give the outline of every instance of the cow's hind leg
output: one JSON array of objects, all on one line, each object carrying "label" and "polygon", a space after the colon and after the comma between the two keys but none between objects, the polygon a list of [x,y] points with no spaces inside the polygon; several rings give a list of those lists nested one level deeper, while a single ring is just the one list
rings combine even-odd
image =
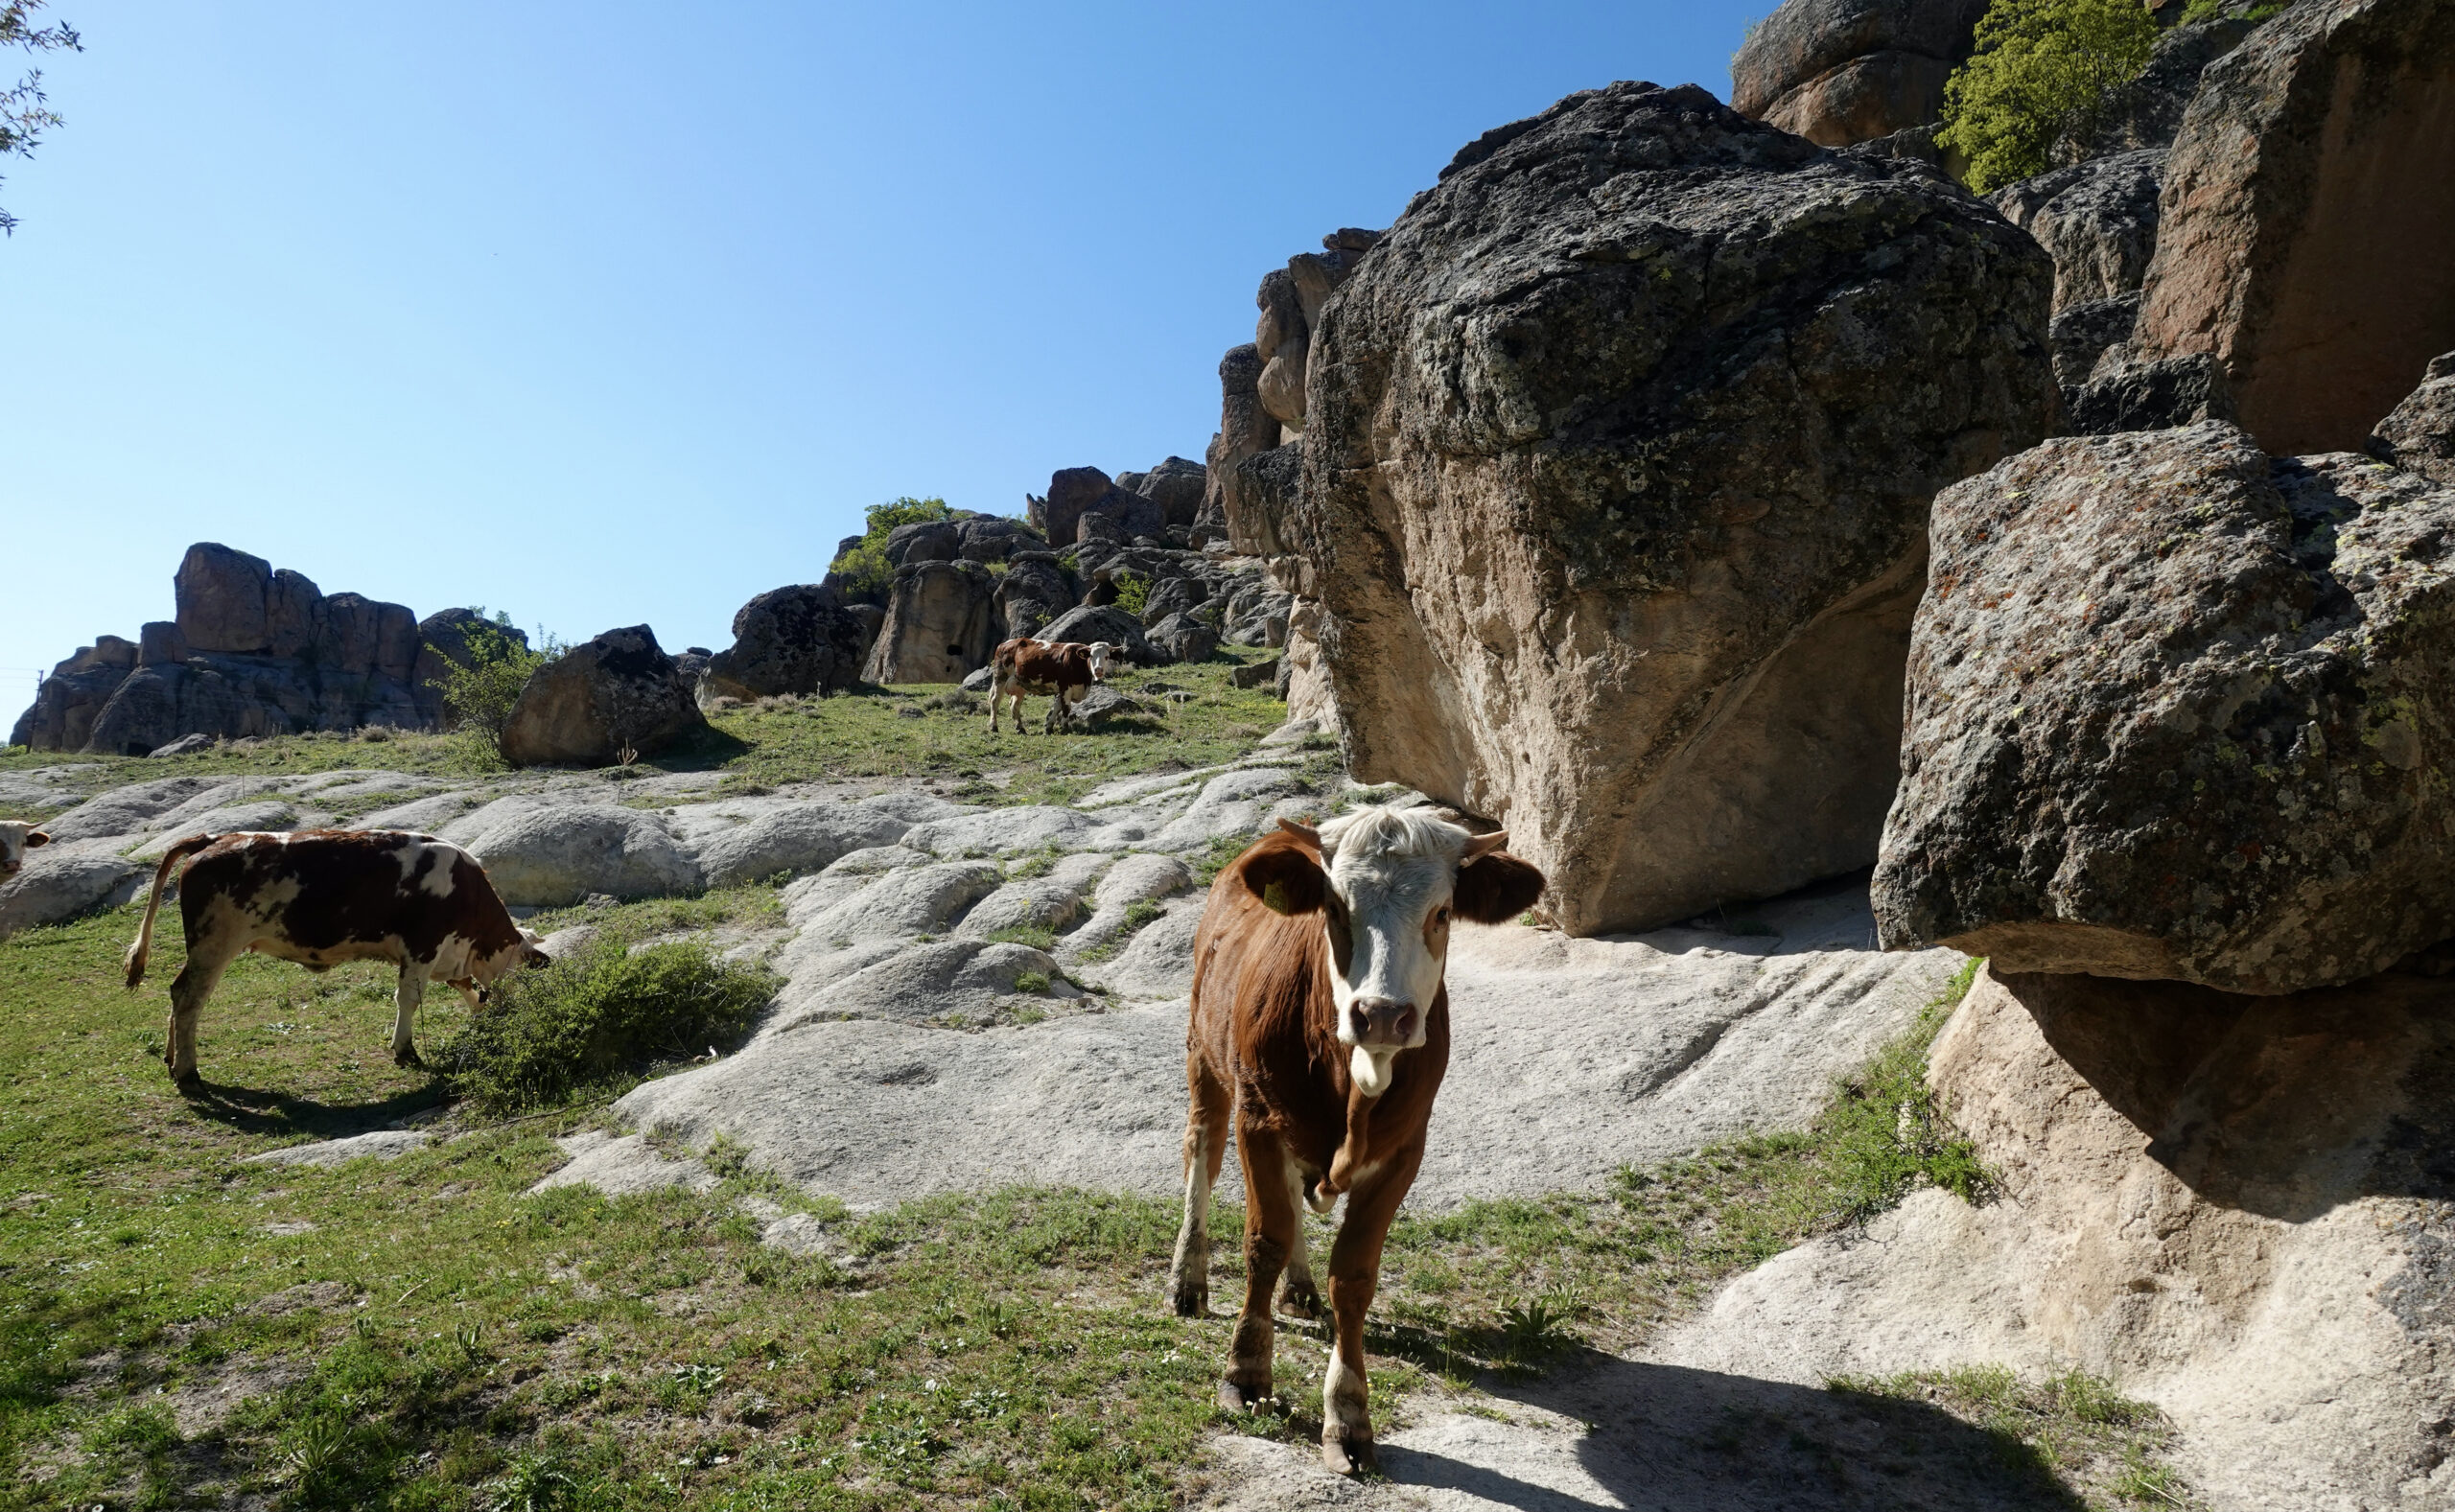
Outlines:
[{"label": "cow's hind leg", "polygon": [[1169,1293],[1174,1312],[1182,1316],[1201,1316],[1207,1311],[1209,1256],[1208,1217],[1211,1193],[1223,1164],[1231,1099],[1228,1086],[1208,1070],[1198,1054],[1188,1054],[1187,1072],[1189,1106],[1183,1144],[1183,1216],[1169,1277]]},{"label": "cow's hind leg", "polygon": [[1392,1163],[1351,1191],[1329,1262],[1329,1296],[1335,1341],[1323,1383],[1322,1461],[1339,1475],[1372,1470],[1377,1463],[1368,1407],[1368,1385],[1363,1338],[1365,1318],[1374,1295],[1386,1236],[1420,1160],[1420,1151]]},{"label": "cow's hind leg", "polygon": [[1221,1384],[1219,1401],[1228,1410],[1246,1410],[1267,1400],[1272,1392],[1274,1339],[1272,1296],[1280,1273],[1300,1235],[1284,1168],[1289,1162],[1277,1134],[1252,1119],[1240,1119],[1236,1134],[1248,1196],[1245,1244],[1246,1292],[1231,1341],[1228,1368]]},{"label": "cow's hind leg", "polygon": [[412,1037],[413,1021],[427,985],[428,975],[426,968],[414,964],[405,964],[401,968],[396,993],[396,1018],[392,1037],[392,1051],[396,1066],[418,1067],[424,1064],[414,1049]]},{"label": "cow's hind leg", "polygon": [[170,985],[171,1009],[166,1032],[165,1063],[176,1086],[193,1089],[199,1082],[197,1059],[197,1029],[202,1008],[213,992],[229,964],[241,951],[207,936],[199,945],[192,944],[185,964]]},{"label": "cow's hind leg", "polygon": [[1320,1291],[1309,1266],[1308,1247],[1303,1222],[1305,1178],[1299,1167],[1291,1159],[1284,1162],[1296,1222],[1294,1240],[1289,1251],[1284,1284],[1280,1290],[1277,1306],[1280,1314],[1312,1320],[1321,1317],[1324,1311]]}]

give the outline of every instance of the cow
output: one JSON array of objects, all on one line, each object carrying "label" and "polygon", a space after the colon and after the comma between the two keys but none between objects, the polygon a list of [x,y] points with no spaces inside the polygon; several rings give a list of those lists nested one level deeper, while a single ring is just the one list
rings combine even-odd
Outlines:
[{"label": "cow", "polygon": [[0,821],[0,882],[15,876],[22,870],[28,849],[48,844],[51,837],[33,823],[22,821]]},{"label": "cow", "polygon": [[1076,691],[1107,679],[1116,650],[1107,641],[1050,643],[1020,636],[999,644],[993,656],[990,732],[996,734],[1003,702],[1011,695],[1017,733],[1024,733],[1021,711],[1024,696],[1047,694],[1054,699],[1044,725],[1044,733],[1053,733],[1068,718],[1071,703],[1080,698]]},{"label": "cow", "polygon": [[1335,1343],[1323,1384],[1322,1460],[1335,1473],[1351,1474],[1375,1465],[1362,1334],[1388,1229],[1421,1163],[1432,1106],[1447,1064],[1450,1037],[1444,969],[1451,922],[1500,923],[1531,906],[1546,885],[1538,869],[1506,852],[1507,831],[1477,836],[1422,809],[1368,805],[1313,829],[1291,821],[1246,850],[1213,881],[1198,929],[1186,1066],[1189,1106],[1183,1148],[1183,1219],[1169,1277],[1170,1301],[1179,1315],[1201,1316],[1208,1308],[1208,1198],[1223,1162],[1231,1119],[1246,1188],[1245,1291],[1218,1399],[1228,1410],[1246,1410],[1270,1396],[1273,1375],[1272,1291],[1283,1268],[1288,1282],[1277,1306],[1295,1316],[1320,1316],[1321,1301],[1309,1266],[1298,1205],[1326,1215],[1344,1193],[1347,1205],[1329,1256],[1327,1291]]},{"label": "cow", "polygon": [[396,1065],[421,1065],[411,1039],[412,1021],[430,980],[442,980],[459,989],[475,1008],[482,989],[519,966],[548,962],[534,936],[517,927],[477,860],[456,847],[427,835],[403,831],[312,829],[196,835],[175,843],[162,857],[139,932],[126,956],[126,983],[132,991],[145,978],[157,909],[173,868],[190,856],[178,882],[188,958],[170,987],[172,1006],[165,1059],[175,1082],[185,1089],[199,1084],[195,1039],[199,1012],[230,963],[250,950],[321,970],[354,960],[384,960],[399,968],[392,1049]]}]

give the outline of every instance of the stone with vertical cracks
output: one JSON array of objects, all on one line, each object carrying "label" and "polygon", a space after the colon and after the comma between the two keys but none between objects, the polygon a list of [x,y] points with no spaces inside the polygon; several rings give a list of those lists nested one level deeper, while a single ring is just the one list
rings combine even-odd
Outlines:
[{"label": "stone with vertical cracks", "polygon": [[1939,120],[1946,78],[1973,50],[1975,26],[1987,8],[1986,0],[1789,0],[1750,31],[1732,63],[1732,104],[1740,112],[1833,148],[1869,141]]},{"label": "stone with vertical cracks", "polygon": [[503,756],[515,764],[603,765],[616,761],[626,749],[645,756],[706,726],[693,695],[647,625],[613,629],[575,646],[536,671],[519,695],[502,737]]},{"label": "stone with vertical cracks", "polygon": [[199,652],[269,653],[271,640],[269,605],[273,586],[273,570],[266,560],[215,543],[199,543],[190,547],[175,577],[177,624],[188,644]]},{"label": "stone with vertical cracks", "polygon": [[984,565],[969,561],[936,561],[906,566],[896,571],[884,618],[863,672],[864,680],[878,684],[956,683],[988,661],[997,639],[993,605],[995,583]]},{"label": "stone with vertical cracks", "polygon": [[2017,182],[1994,194],[1988,200],[2010,221],[2031,233],[2055,260],[2054,309],[2058,314],[2074,305],[2139,291],[2157,244],[2161,171],[2166,155],[2162,150],[2143,150],[2100,157]]},{"label": "stone with vertical cracks", "polygon": [[1547,871],[1553,917],[1574,933],[1645,927],[1868,864],[1896,776],[1900,683],[1932,493],[2046,434],[2059,413],[2046,340],[2052,266],[2034,242],[1918,163],[1847,158],[1736,115],[1699,88],[1625,84],[1574,96],[1465,150],[1339,292],[1318,334],[1299,523],[1321,598],[1321,633],[1358,779],[1399,781],[1510,826],[1514,849]]},{"label": "stone with vertical cracks", "polygon": [[2139,361],[2207,355],[2223,368],[2244,427],[2272,454],[2354,449],[2406,392],[2424,362],[2455,340],[2455,8],[2437,0],[2333,0],[2291,6],[2205,72],[2167,163],[2160,235],[2132,344]]},{"label": "stone with vertical cracks", "polygon": [[1887,945],[1943,943],[1991,958],[2000,969],[2185,980],[2233,992],[2280,993],[2358,979],[2455,934],[2455,573],[2443,554],[2455,532],[2455,491],[2347,453],[2271,460],[2238,428],[2211,421],[2181,430],[2053,440],[1946,492],[1935,501],[1929,587],[1913,636],[1900,792],[1887,824],[1873,893]]}]

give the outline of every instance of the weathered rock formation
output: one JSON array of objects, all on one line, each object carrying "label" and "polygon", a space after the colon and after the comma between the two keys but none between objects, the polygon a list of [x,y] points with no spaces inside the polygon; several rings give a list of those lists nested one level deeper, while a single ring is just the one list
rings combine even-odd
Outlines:
[{"label": "weathered rock formation", "polygon": [[1973,51],[1975,27],[1987,9],[1986,0],[1788,0],[1750,31],[1732,63],[1732,105],[1740,112],[1832,148],[1865,142],[1940,120],[1948,75]]},{"label": "weathered rock formation", "polygon": [[2455,342],[2455,11],[2439,0],[2329,0],[2292,6],[2207,70],[2184,119],[2166,172],[2158,244],[2130,353],[2140,361],[2205,356],[2221,369],[2243,425],[2266,450],[2280,454],[2357,448],[2432,356]]},{"label": "weathered rock formation", "polygon": [[1161,511],[1163,528],[1191,528],[1199,517],[1207,482],[1205,465],[1171,455],[1146,473],[1128,472],[1117,474],[1116,486],[1153,501]]},{"label": "weathered rock formation", "polygon": [[2049,332],[2058,382],[2069,391],[2083,384],[2105,348],[2127,338],[2138,314],[2139,290],[2156,244],[2161,174],[2166,153],[2160,148],[2102,156],[2010,185],[1990,197],[1990,202],[2015,224],[2030,232],[2053,258],[2056,269],[2053,322]]},{"label": "weathered rock formation", "polygon": [[2455,351],[2435,358],[2426,369],[2423,384],[2406,398],[2377,425],[2365,447],[2371,454],[2400,468],[2421,475],[2442,485],[2455,488]]},{"label": "weathered rock formation", "polygon": [[1952,944],[2007,969],[2184,980],[2236,992],[2279,993],[2355,980],[2455,934],[2455,800],[2442,775],[2455,765],[2455,582],[2442,559],[2455,529],[2455,489],[2347,454],[2272,460],[2239,429],[2210,421],[2187,429],[2050,441],[1945,492],[1935,500],[1929,587],[1913,633],[1900,792],[1887,823],[1873,892],[1886,944]]},{"label": "weathered rock formation", "polygon": [[1397,780],[1510,826],[1514,849],[1544,867],[1555,919],[1574,933],[1643,927],[1868,864],[1896,781],[1900,684],[1932,492],[2040,439],[2060,417],[2046,340],[2052,267],[2034,242],[1917,163],[1845,157],[1734,114],[1701,89],[1625,83],[1581,94],[1474,142],[1411,207],[1327,307],[1315,341],[1299,524],[1354,773],[1366,780]]},{"label": "weathered rock formation", "polygon": [[447,610],[420,623],[409,609],[346,593],[325,595],[305,576],[215,543],[191,547],[175,577],[176,619],[146,625],[135,644],[108,635],[59,663],[12,733],[12,742],[45,749],[142,755],[187,735],[241,737],[383,724],[408,729],[436,729],[445,717],[437,682],[448,659],[463,660],[471,611]]},{"label": "weathered rock formation", "polygon": [[863,680],[878,684],[960,683],[968,673],[986,663],[998,640],[992,600],[996,584],[987,569],[977,562],[938,560],[913,563],[897,570],[884,618],[862,673]]},{"label": "weathered rock formation", "polygon": [[737,612],[733,621],[734,645],[709,658],[697,685],[705,697],[728,696],[744,699],[787,694],[834,693],[857,684],[868,649],[866,626],[844,606],[836,591],[816,584],[779,588],[754,597]]},{"label": "weathered rock formation", "polygon": [[2398,973],[2291,996],[2241,997],[2180,984],[1987,973],[1934,1045],[1930,1082],[2000,1187],[1998,1199],[1975,1206],[1929,1189],[1866,1227],[1794,1249],[1735,1282],[1661,1351],[1666,1361],[1783,1382],[1987,1364],[2039,1375],[2080,1367],[2159,1406],[2176,1421],[2178,1467],[2210,1506],[2229,1509],[2433,1507],[2455,1498],[2447,1408],[2455,1387],[2455,985]]},{"label": "weathered rock formation", "polygon": [[1007,571],[998,581],[993,598],[993,615],[999,640],[1037,635],[1040,628],[1075,605],[1080,593],[1053,552],[1037,551],[1016,555],[1011,561]]},{"label": "weathered rock formation", "polygon": [[647,625],[611,630],[573,647],[533,674],[516,702],[501,742],[504,756],[518,766],[544,764],[597,766],[619,761],[625,750],[648,756],[706,726],[692,692]]}]

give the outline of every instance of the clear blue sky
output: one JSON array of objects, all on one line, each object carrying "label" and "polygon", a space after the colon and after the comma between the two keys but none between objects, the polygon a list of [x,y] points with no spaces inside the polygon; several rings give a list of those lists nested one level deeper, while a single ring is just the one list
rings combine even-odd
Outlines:
[{"label": "clear blue sky", "polygon": [[171,616],[171,575],[187,543],[212,538],[416,612],[478,602],[571,638],[646,620],[668,647],[726,644],[732,612],[756,592],[817,577],[866,504],[905,493],[1011,513],[1059,467],[1143,468],[1171,453],[1200,459],[1217,419],[1216,360],[1251,332],[1258,277],[1341,224],[1385,226],[1464,141],[1574,90],[1629,78],[1725,90],[1743,20],[1774,3],[1191,5],[439,4],[412,6],[56,0],[88,49],[43,65],[64,127],[31,163],[6,163],[0,201],[24,222],[0,247],[0,342],[12,381],[0,420],[0,506],[11,570],[0,601],[0,727],[30,698],[33,675],[95,636]]}]

